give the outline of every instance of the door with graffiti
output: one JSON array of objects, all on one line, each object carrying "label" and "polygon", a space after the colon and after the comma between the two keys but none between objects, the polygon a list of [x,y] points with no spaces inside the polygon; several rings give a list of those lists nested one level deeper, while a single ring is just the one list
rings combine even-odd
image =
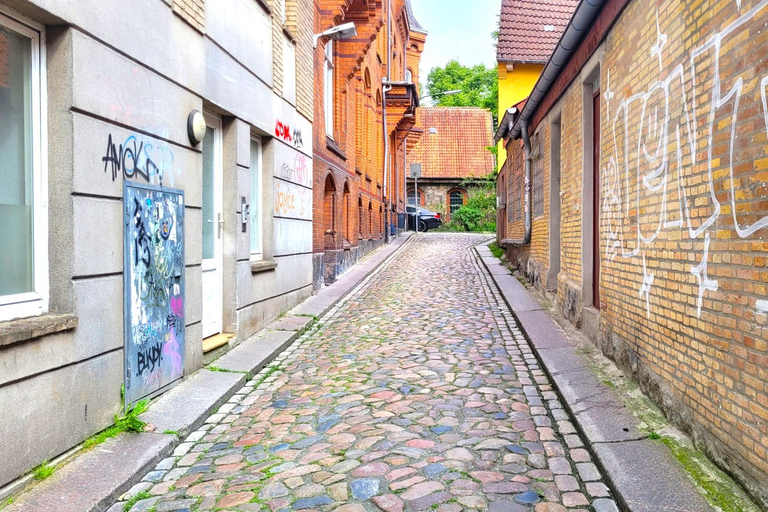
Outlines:
[{"label": "door with graffiti", "polygon": [[125,266],[124,279],[125,291],[125,402],[128,405],[165,387],[183,376],[185,331],[184,312],[184,192],[125,181],[124,189],[125,246],[124,250]]},{"label": "door with graffiti", "polygon": [[207,127],[202,146],[203,159],[202,208],[202,289],[203,293],[202,320],[203,338],[222,333],[222,290],[223,285],[222,262],[222,193],[223,172],[221,120],[211,115],[205,115]]}]

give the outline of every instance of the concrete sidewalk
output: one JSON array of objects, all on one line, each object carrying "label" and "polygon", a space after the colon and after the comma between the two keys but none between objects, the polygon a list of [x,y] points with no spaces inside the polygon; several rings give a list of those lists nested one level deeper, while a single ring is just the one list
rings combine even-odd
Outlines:
[{"label": "concrete sidewalk", "polygon": [[[370,255],[342,276],[333,284],[323,289],[253,336],[194,374],[186,378],[152,403],[141,419],[155,428],[153,433],[126,434],[110,439],[91,450],[78,454],[57,469],[53,475],[15,498],[12,504],[4,508],[3,512],[102,512],[136,484],[144,474],[175,451],[185,449],[179,442],[202,425],[215,410],[223,411],[228,400],[250,379],[345,297],[373,274],[411,240],[407,233]],[[17,488],[33,480],[28,476],[17,483]]]},{"label": "concrete sidewalk", "polygon": [[617,500],[628,512],[657,512],[661,511],[706,512],[713,511],[666,446],[643,435],[637,428],[638,420],[622,403],[611,388],[599,380],[589,367],[586,360],[575,349],[574,344],[544,308],[490,251],[486,244],[475,247],[479,257],[490,273],[535,351],[544,368],[562,397],[603,471],[617,495]]}]

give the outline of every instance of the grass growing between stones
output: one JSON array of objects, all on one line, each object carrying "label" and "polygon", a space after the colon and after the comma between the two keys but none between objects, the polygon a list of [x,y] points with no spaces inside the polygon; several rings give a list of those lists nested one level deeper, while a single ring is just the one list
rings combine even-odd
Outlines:
[{"label": "grass growing between stones", "polygon": [[123,508],[124,512],[128,511],[139,501],[153,497],[147,490],[139,492],[132,497],[124,504]]},{"label": "grass growing between stones", "polygon": [[35,479],[39,481],[45,480],[53,474],[55,470],[55,466],[51,465],[47,460],[32,470],[32,473]]},{"label": "grass growing between stones", "polygon": [[116,436],[124,432],[142,432],[146,424],[137,417],[147,410],[149,405],[149,400],[144,399],[138,402],[128,409],[125,415],[121,416],[115,415],[115,424],[83,442],[83,449],[89,449],[102,443],[108,439]]},{"label": "grass growing between stones", "polygon": [[505,252],[495,241],[488,245],[488,246],[493,256],[499,259],[504,255]]},{"label": "grass growing between stones", "polygon": [[741,488],[734,481],[703,454],[693,446],[691,441],[669,423],[661,411],[640,389],[638,384],[624,375],[610,362],[599,354],[599,350],[590,344],[581,346],[578,351],[585,355],[588,366],[606,384],[613,389],[619,398],[633,413],[638,420],[637,430],[653,440],[657,440],[665,445],[684,468],[702,496],[717,510],[724,512],[760,512]]}]

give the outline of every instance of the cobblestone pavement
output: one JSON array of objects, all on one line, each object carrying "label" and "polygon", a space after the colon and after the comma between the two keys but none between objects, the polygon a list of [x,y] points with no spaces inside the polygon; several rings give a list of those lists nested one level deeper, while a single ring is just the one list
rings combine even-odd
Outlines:
[{"label": "cobblestone pavement", "polygon": [[468,510],[559,512],[569,510],[617,511],[609,491],[512,316],[470,248],[485,239],[476,235],[426,234],[417,238],[249,383],[139,483],[131,492],[146,491],[154,497],[135,502],[130,511],[235,510],[315,510],[343,512],[426,510],[449,512]]}]

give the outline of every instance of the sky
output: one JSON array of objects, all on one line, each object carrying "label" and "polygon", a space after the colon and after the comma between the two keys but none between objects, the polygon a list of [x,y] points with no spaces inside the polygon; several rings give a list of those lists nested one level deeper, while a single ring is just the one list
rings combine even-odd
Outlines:
[{"label": "sky", "polygon": [[496,65],[495,49],[492,44],[491,34],[496,28],[497,16],[500,12],[501,0],[411,0],[415,17],[428,33],[425,49],[421,57],[420,76],[423,83],[432,67],[443,66],[449,61],[456,58],[464,66],[471,66],[481,63],[491,67]]}]

